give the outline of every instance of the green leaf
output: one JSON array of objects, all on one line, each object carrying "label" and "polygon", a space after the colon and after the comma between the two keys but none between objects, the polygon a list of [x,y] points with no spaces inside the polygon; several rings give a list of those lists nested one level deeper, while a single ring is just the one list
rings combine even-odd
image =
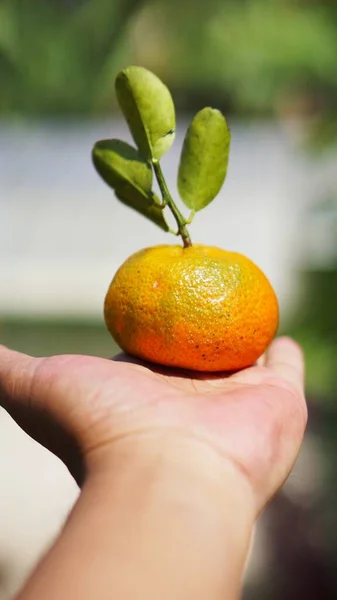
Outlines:
[{"label": "green leaf", "polygon": [[166,232],[170,230],[164,218],[163,211],[159,198],[153,193],[148,196],[144,196],[135,188],[133,188],[126,183],[124,185],[115,190],[116,197],[127,206],[134,209],[157,225]]},{"label": "green leaf", "polygon": [[130,185],[141,190],[146,193],[151,192],[153,177],[151,165],[140,157],[136,149],[125,142],[116,139],[98,141],[94,146],[92,154],[95,167],[98,172],[107,184],[115,190],[122,182],[128,181]]},{"label": "green leaf", "polygon": [[219,192],[224,182],[226,176],[229,156],[230,134],[225,118],[220,111],[207,107],[196,114],[186,134],[181,155],[178,176],[178,188],[185,205],[194,211],[199,211],[209,204]]},{"label": "green leaf", "polygon": [[142,156],[148,160],[159,159],[172,145],[175,135],[175,110],[173,101],[169,90],[156,75],[142,67],[130,66],[118,74],[115,84],[117,98],[134,140]]},{"label": "green leaf", "polygon": [[159,226],[165,231],[169,229],[164,217],[160,201],[152,191],[152,182],[153,176],[152,169],[149,163],[142,159],[136,149],[124,142],[116,139],[109,140],[101,140],[94,145],[92,152],[92,157],[95,168],[104,181],[114,190],[117,198],[126,205],[132,208]]}]

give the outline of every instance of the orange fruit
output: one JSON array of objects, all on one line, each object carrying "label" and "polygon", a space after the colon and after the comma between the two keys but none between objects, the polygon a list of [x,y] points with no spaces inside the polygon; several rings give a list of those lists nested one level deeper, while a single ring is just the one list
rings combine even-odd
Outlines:
[{"label": "orange fruit", "polygon": [[255,264],[243,255],[218,248],[194,244],[189,247],[162,245],[141,250],[129,257],[116,273],[107,292],[104,309],[106,325],[118,345],[126,352],[138,358],[163,365],[201,371],[232,371],[252,365],[265,350],[275,335],[278,325],[278,302],[272,287],[267,278]]}]

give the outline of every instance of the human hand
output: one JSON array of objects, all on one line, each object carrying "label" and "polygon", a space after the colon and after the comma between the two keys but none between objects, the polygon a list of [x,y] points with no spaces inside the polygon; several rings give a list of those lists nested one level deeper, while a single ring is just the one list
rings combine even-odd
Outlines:
[{"label": "human hand", "polygon": [[278,338],[258,365],[229,376],[176,372],[151,365],[141,365],[120,354],[115,361],[85,356],[64,355],[47,358],[33,358],[0,347],[0,402],[26,432],[60,457],[67,465],[79,483],[83,478],[83,468],[89,467],[93,455],[98,462],[100,455],[112,452],[119,439],[147,434],[157,435],[159,445],[161,436],[197,441],[211,448],[226,460],[230,461],[247,477],[257,501],[257,511],[261,508],[280,486],[290,471],[299,450],[306,423],[306,408],[303,391],[303,362],[300,350],[294,342],[286,338]]},{"label": "human hand", "polygon": [[270,498],[283,483],[297,456],[306,424],[306,408],[303,393],[303,364],[300,349],[290,339],[276,340],[258,365],[227,377],[177,372],[137,363],[121,355],[114,361],[84,356],[60,356],[36,359],[0,347],[0,396],[2,404],[25,431],[60,457],[80,483],[85,481],[84,490],[62,534],[28,583],[18,600],[41,600],[47,596],[51,600],[63,597],[85,600],[116,598],[150,600],[154,598],[183,600],[192,597],[196,600],[238,599],[254,520]]}]

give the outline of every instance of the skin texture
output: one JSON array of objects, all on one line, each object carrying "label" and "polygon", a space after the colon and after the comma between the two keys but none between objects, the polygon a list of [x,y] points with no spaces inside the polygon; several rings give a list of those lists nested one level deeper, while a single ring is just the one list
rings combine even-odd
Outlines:
[{"label": "skin texture", "polygon": [[156,600],[159,596],[163,600],[235,600],[239,597],[254,521],[287,477],[297,456],[303,437],[307,416],[303,390],[303,361],[299,347],[289,339],[281,338],[274,342],[258,365],[227,377],[161,369],[129,362],[123,354],[114,361],[86,356],[59,356],[37,359],[0,347],[0,402],[24,430],[62,459],[82,486],[82,493],[59,537],[28,581],[16,600],[55,600],[61,598],[76,600]]},{"label": "skin texture", "polygon": [[274,337],[278,326],[278,302],[270,283],[260,269],[245,256],[213,247],[194,245],[185,249],[180,246],[159,246],[142,250],[131,256],[117,272],[106,295],[104,311],[107,327],[119,346],[130,355],[159,364],[205,372],[232,371],[250,366],[261,356]]}]

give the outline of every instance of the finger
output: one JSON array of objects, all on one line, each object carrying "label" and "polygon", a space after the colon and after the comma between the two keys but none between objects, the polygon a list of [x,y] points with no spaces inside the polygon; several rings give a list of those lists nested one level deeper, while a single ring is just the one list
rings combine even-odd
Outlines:
[{"label": "finger", "polygon": [[90,369],[86,357],[79,357],[79,361],[70,355],[47,358],[35,358],[9,349],[0,345],[0,402],[10,414],[18,411],[46,413],[69,430],[75,429],[78,420],[74,416],[74,405],[83,394],[83,390],[90,381],[96,382],[93,376],[94,367]]},{"label": "finger", "polygon": [[266,362],[266,353],[265,353],[261,355],[256,362],[256,365],[261,367],[265,366]]},{"label": "finger", "polygon": [[[34,420],[37,413],[50,419],[72,435],[79,443],[84,452],[98,444],[97,438],[110,434],[109,420],[103,417],[112,410],[112,405],[131,393],[133,380],[129,383],[131,365],[118,363],[107,359],[82,355],[61,355],[45,358],[34,358],[0,347],[0,402],[19,424],[27,431],[27,417],[34,414]],[[143,387],[151,389],[151,383],[147,377]],[[24,414],[24,421],[19,422],[19,417]],[[132,365],[132,373],[136,369],[136,365]],[[117,392],[113,391],[117,380]]]},{"label": "finger", "polygon": [[2,402],[12,401],[17,402],[21,396],[29,395],[32,381],[38,359],[34,359],[29,356],[9,349],[0,344],[0,397]]},{"label": "finger", "polygon": [[301,349],[297,343],[291,339],[286,337],[280,337],[273,342],[267,352],[265,366],[272,370],[277,375],[292,385],[294,389],[304,395],[304,361]]}]

